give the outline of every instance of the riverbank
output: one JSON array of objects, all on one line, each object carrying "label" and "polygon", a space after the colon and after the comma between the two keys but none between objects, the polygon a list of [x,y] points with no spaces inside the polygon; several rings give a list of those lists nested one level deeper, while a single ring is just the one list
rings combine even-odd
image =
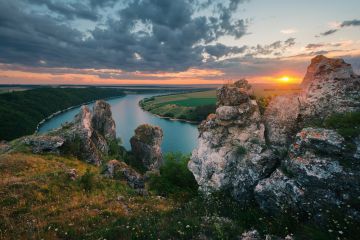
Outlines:
[{"label": "riverbank", "polygon": [[22,136],[31,134],[38,129],[40,122],[44,123],[47,120],[69,109],[70,108],[100,99],[108,99],[106,98],[125,96],[124,90],[92,87],[86,88],[62,88],[48,87],[44,88],[33,89],[25,91],[0,94],[0,140],[6,140],[8,141]]},{"label": "riverbank", "polygon": [[[100,100],[101,99],[96,99],[91,101],[90,101],[80,104],[72,106],[62,110],[56,112],[41,120],[38,124],[34,133],[35,134],[37,134],[41,126],[55,117],[70,110],[80,107],[84,105],[87,105],[93,103],[98,100]],[[110,97],[103,100],[109,100],[119,98],[126,96],[126,93],[123,94],[125,95]]]},{"label": "riverbank", "polygon": [[140,101],[139,105],[142,109],[151,113],[159,117],[167,119],[187,122],[196,124],[199,123],[207,117],[211,113],[215,112],[215,104],[216,100],[215,96],[215,90],[201,91],[188,93],[174,94],[160,96],[147,98]]}]

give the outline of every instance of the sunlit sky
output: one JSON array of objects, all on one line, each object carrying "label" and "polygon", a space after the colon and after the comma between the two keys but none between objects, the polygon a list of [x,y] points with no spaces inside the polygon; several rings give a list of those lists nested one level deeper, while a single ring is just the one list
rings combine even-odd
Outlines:
[{"label": "sunlit sky", "polygon": [[312,57],[321,54],[330,57],[340,57],[352,64],[355,71],[360,74],[360,0],[337,1],[333,0],[202,0],[13,0],[0,0],[0,84],[218,84],[226,81],[246,78],[255,83],[295,83],[300,82]]}]

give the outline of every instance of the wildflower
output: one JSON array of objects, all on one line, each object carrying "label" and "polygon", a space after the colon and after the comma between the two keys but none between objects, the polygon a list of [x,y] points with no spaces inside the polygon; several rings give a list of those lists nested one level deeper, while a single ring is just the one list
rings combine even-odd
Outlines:
[{"label": "wildflower", "polygon": [[343,231],[338,231],[338,233],[342,235],[343,233]]},{"label": "wildflower", "polygon": [[328,232],[332,233],[334,231],[331,229],[329,229]]},{"label": "wildflower", "polygon": [[190,228],[190,226],[188,225],[186,225],[186,228]]}]

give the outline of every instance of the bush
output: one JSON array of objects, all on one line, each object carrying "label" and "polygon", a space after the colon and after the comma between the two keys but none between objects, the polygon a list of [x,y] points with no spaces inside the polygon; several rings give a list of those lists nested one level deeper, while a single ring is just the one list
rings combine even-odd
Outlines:
[{"label": "bush", "polygon": [[89,192],[93,189],[95,181],[94,177],[95,175],[96,174],[92,173],[88,168],[85,173],[80,177],[79,182],[80,184],[86,192]]},{"label": "bush", "polygon": [[189,156],[178,153],[170,153],[165,156],[165,160],[163,165],[160,169],[160,175],[151,175],[149,183],[150,190],[154,191],[158,194],[167,196],[171,194],[192,195],[196,193],[198,187],[194,177],[192,173],[188,170],[187,165],[189,161]]},{"label": "bush", "polygon": [[246,148],[243,146],[240,145],[236,146],[236,153],[240,155],[245,155],[247,152]]},{"label": "bush", "polygon": [[339,134],[346,138],[351,138],[356,137],[360,135],[360,112],[348,112],[350,113],[338,114],[334,114],[329,117],[324,121],[323,125],[325,128],[329,128],[337,130]]},{"label": "bush", "polygon": [[264,114],[265,111],[273,97],[272,96],[268,96],[266,97],[261,97],[257,98],[257,102],[259,107],[259,110],[261,114]]}]

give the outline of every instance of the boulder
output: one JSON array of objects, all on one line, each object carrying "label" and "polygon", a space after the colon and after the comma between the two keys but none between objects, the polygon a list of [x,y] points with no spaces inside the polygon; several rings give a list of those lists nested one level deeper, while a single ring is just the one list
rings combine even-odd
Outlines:
[{"label": "boulder", "polygon": [[252,197],[253,187],[262,179],[271,173],[277,162],[275,155],[266,146],[264,134],[264,125],[262,124],[259,109],[256,101],[250,98],[251,91],[251,87],[245,80],[241,80],[231,85],[226,85],[216,91],[218,98],[216,114],[212,114],[204,121],[199,125],[199,139],[197,148],[193,152],[188,167],[193,174],[202,191],[206,193],[223,190],[229,190],[236,199],[240,201],[249,201]]},{"label": "boulder", "polygon": [[159,169],[162,163],[163,159],[161,149],[161,145],[163,137],[163,132],[161,128],[157,126],[153,126],[148,124],[143,124],[135,129],[135,135],[130,139],[131,147],[132,151],[136,158],[140,160],[145,168],[149,171]]},{"label": "boulder", "polygon": [[32,152],[37,154],[40,153],[52,153],[59,154],[60,152],[60,147],[65,143],[65,139],[63,137],[57,136],[49,136],[43,135],[45,136],[31,136],[25,137],[23,141],[25,144],[30,146],[32,150]]},{"label": "boulder", "polygon": [[110,160],[106,165],[105,173],[104,174],[109,177],[112,178],[119,180],[125,180],[128,184],[131,187],[135,189],[142,189],[146,186],[145,185],[144,179],[141,174],[138,173],[133,169],[126,164],[126,163],[115,160]]}]

